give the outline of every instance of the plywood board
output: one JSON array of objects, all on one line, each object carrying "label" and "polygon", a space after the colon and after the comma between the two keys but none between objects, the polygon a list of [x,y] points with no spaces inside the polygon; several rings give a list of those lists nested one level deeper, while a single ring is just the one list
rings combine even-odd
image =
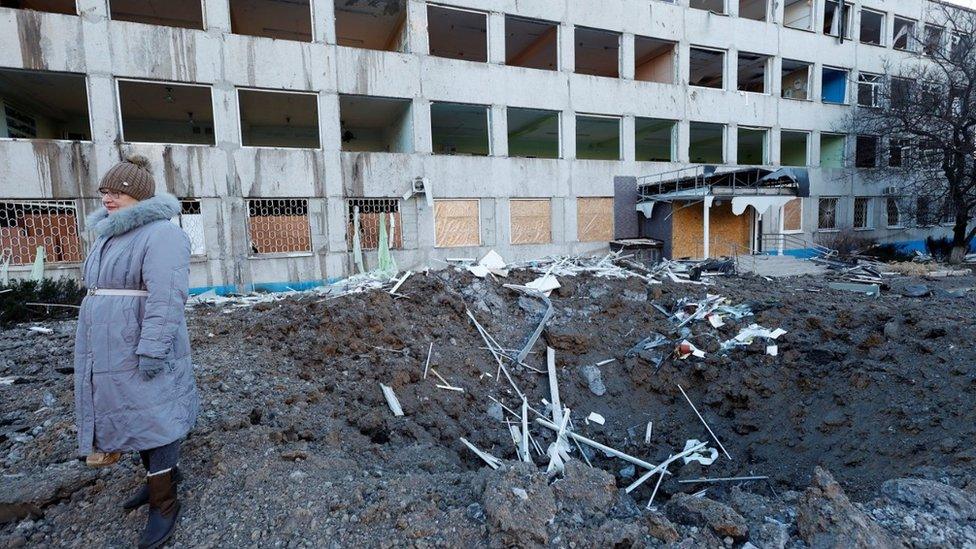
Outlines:
[{"label": "plywood board", "polygon": [[511,221],[511,241],[512,245],[547,243],[551,242],[551,201],[547,199],[514,199],[510,201]]},{"label": "plywood board", "polygon": [[[710,210],[710,256],[715,257],[735,254],[732,244],[738,244],[740,254],[750,249],[750,245],[754,210],[750,207],[740,217],[732,213],[731,202],[725,202],[721,204],[715,203]],[[703,239],[704,232],[702,202],[690,204],[675,202],[672,220],[673,233],[672,240],[672,258],[680,258],[684,257],[701,258],[704,252]]]},{"label": "plywood board", "polygon": [[802,216],[802,198],[796,198],[786,203],[783,207],[783,226],[782,231],[797,231],[801,230]]},{"label": "plywood board", "polygon": [[613,198],[594,197],[586,197],[577,199],[577,237],[579,242],[608,241],[613,240],[614,221]]},{"label": "plywood board", "polygon": [[434,200],[435,229],[435,247],[444,247],[480,246],[480,217],[479,199],[471,200]]}]

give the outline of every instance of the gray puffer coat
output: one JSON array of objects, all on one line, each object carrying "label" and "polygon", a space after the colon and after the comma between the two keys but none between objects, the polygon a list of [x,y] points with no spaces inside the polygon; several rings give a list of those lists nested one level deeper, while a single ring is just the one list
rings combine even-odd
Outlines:
[{"label": "gray puffer coat", "polygon": [[[79,456],[93,452],[136,451],[159,447],[184,437],[194,424],[199,404],[191,360],[184,308],[188,296],[189,240],[181,228],[168,220],[181,212],[178,200],[170,194],[161,194],[110,214],[102,207],[88,217],[87,224],[98,235],[84,264],[84,283],[89,288],[149,290],[149,297],[93,295],[86,296],[81,305],[75,347],[75,404]],[[148,381],[138,369],[139,355],[164,359],[167,368]]]}]

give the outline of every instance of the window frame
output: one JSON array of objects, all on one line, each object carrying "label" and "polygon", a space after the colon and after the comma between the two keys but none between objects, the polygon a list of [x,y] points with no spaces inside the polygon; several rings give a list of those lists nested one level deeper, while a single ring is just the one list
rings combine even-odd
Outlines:
[{"label": "window frame", "polygon": [[[819,196],[818,199],[817,226],[817,232],[836,232],[840,230],[838,223],[838,207],[840,203],[840,197],[836,196]],[[831,217],[833,222],[831,227],[826,227],[822,226],[823,217],[822,213],[824,210],[823,205],[824,201],[832,201],[833,209]]]},{"label": "window frame", "polygon": [[[217,106],[213,92],[214,88],[213,84],[201,83],[192,83],[164,80],[157,80],[122,77],[114,77],[115,90],[116,96],[115,107],[120,139],[123,144],[140,145],[157,145],[191,147],[207,147],[214,148],[218,147]],[[211,102],[211,113],[213,117],[213,132],[214,144],[179,143],[169,142],[151,142],[129,141],[125,140],[120,89],[120,85],[123,81],[130,82],[156,84],[167,86],[201,87],[208,88]]]},{"label": "window frame", "polygon": [[[869,196],[853,196],[852,215],[852,228],[857,231],[864,231],[873,230],[874,226],[872,212],[873,199]],[[862,226],[858,226],[858,205],[860,200],[865,205],[865,209],[863,219],[864,224]]]}]

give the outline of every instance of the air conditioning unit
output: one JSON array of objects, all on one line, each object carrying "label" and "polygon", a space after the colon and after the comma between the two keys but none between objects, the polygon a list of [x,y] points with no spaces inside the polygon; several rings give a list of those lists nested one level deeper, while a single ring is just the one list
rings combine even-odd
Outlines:
[{"label": "air conditioning unit", "polygon": [[900,191],[899,187],[895,186],[888,186],[883,188],[882,194],[886,196],[890,196],[899,195]]},{"label": "air conditioning unit", "polygon": [[416,177],[412,180],[410,189],[403,195],[403,200],[407,200],[416,195],[423,195],[428,207],[433,207],[433,200],[430,182],[427,178],[421,177]]}]

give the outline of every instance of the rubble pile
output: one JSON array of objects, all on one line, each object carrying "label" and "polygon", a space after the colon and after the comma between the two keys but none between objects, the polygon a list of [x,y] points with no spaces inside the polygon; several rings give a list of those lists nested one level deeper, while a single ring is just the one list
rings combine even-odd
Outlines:
[{"label": "rubble pile", "polygon": [[[971,404],[976,393],[972,276],[926,280],[930,293],[912,291],[918,278],[884,275],[887,290],[877,295],[831,288],[833,278],[780,279],[727,276],[727,265],[664,263],[649,268],[615,255],[593,258],[553,258],[514,265],[492,257],[435,272],[400,273],[392,281],[366,277],[327,290],[242,298],[198,297],[188,313],[202,403],[201,416],[183,451],[185,512],[177,545],[310,546],[603,546],[961,546],[976,543],[976,411]],[[91,470],[74,460],[71,367],[73,321],[18,326],[0,333],[0,546],[129,546],[143,519],[139,511],[124,515],[119,505],[138,485],[140,468],[130,460],[106,470]]]}]

